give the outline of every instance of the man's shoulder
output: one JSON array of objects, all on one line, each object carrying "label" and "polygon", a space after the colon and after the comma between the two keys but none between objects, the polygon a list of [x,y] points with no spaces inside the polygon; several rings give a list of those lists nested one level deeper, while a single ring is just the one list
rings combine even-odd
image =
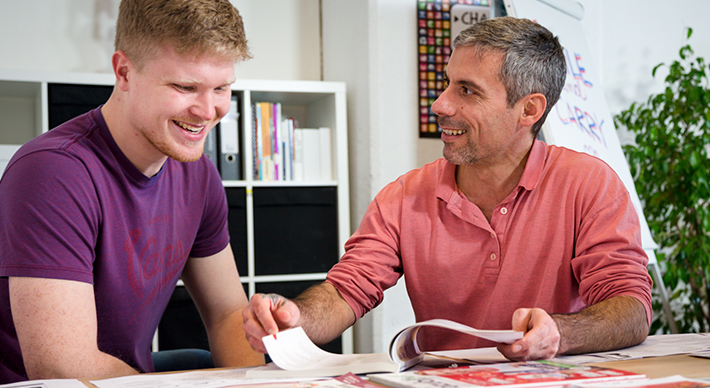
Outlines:
[{"label": "man's shoulder", "polygon": [[547,145],[547,156],[544,169],[545,182],[549,185],[571,189],[572,187],[585,188],[586,193],[599,192],[624,192],[628,191],[617,172],[605,161],[595,156],[563,147]]},{"label": "man's shoulder", "polygon": [[428,163],[419,168],[411,170],[399,177],[398,180],[408,184],[425,184],[429,183],[436,184],[440,178],[446,171],[450,167],[450,163],[443,158],[438,159]]},{"label": "man's shoulder", "polygon": [[560,170],[587,175],[593,172],[600,173],[613,173],[613,170],[607,162],[600,158],[586,153],[573,150],[565,147],[553,145],[546,145],[547,149],[547,164],[550,168]]},{"label": "man's shoulder", "polygon": [[91,112],[76,117],[30,140],[21,147],[16,154],[17,158],[21,158],[34,153],[51,152],[60,152],[70,154],[81,155],[85,149],[85,140],[97,133],[99,126]]},{"label": "man's shoulder", "polygon": [[401,175],[395,180],[384,186],[377,196],[378,200],[383,200],[384,198],[407,197],[411,199],[418,198],[428,198],[430,197],[422,194],[431,194],[438,193],[441,185],[446,184],[455,186],[453,170],[454,171],[456,167],[442,158],[426,164],[419,168],[411,170]]}]

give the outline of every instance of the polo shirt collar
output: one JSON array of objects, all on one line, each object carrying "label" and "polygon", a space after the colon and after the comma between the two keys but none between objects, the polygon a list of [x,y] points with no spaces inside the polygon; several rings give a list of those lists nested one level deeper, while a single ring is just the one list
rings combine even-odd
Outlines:
[{"label": "polo shirt collar", "polygon": [[[531,149],[524,171],[518,184],[518,190],[522,188],[529,191],[533,190],[537,185],[543,170],[546,157],[546,144],[539,140],[535,140]],[[438,182],[436,189],[436,196],[448,203],[457,202],[461,199],[457,193],[457,189],[455,179],[456,166],[442,158],[438,160],[440,172]]]},{"label": "polo shirt collar", "polygon": [[547,152],[546,151],[547,147],[545,143],[539,140],[535,140],[532,147],[524,170],[520,180],[517,186],[529,191],[533,190],[537,186],[544,167]]},{"label": "polo shirt collar", "polygon": [[443,158],[437,160],[439,172],[438,183],[436,187],[436,197],[447,203],[450,203],[458,198],[455,178],[456,172],[456,166]]}]

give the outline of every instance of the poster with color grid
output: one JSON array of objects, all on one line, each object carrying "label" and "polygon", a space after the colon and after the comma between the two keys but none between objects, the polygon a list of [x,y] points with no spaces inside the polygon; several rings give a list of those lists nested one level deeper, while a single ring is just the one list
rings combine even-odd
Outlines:
[{"label": "poster with color grid", "polygon": [[423,138],[439,138],[440,134],[435,115],[431,110],[431,105],[445,88],[444,76],[447,63],[451,54],[451,43],[459,32],[478,21],[491,18],[492,0],[418,0],[418,54],[419,76],[419,136]]}]

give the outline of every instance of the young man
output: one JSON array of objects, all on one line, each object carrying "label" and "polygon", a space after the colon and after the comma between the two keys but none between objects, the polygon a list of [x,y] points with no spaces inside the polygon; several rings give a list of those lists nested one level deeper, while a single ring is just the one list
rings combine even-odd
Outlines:
[{"label": "young man", "polygon": [[[477,23],[457,36],[447,69],[448,87],[432,106],[443,132],[444,158],[406,174],[384,188],[371,203],[358,230],[347,243],[345,256],[330,271],[325,282],[309,289],[291,302],[276,295],[255,295],[244,313],[244,326],[252,346],[263,353],[262,336],[300,324],[316,344],[329,341],[382,301],[384,291],[404,276],[417,321],[439,318],[454,320],[479,329],[512,329],[526,332],[521,340],[497,348],[510,360],[548,359],[556,355],[608,350],[638,344],[646,337],[651,317],[651,281],[646,268],[647,258],[640,244],[639,222],[627,190],[609,166],[594,157],[543,143],[535,138],[564,85],[566,69],[562,47],[549,31],[532,21],[505,17]],[[428,327],[419,338],[422,349],[431,350],[492,346],[492,342]]]},{"label": "young man", "polygon": [[226,198],[217,169],[202,153],[206,135],[229,110],[235,63],[250,57],[240,15],[228,0],[123,0],[120,4],[112,66],[117,80],[112,95],[104,106],[71,120],[25,144],[12,159],[0,184],[0,315],[1,383],[32,379],[65,378],[97,378],[152,372],[151,340],[178,279],[182,279],[198,308],[208,333],[212,361],[215,366],[242,366],[263,363],[263,356],[251,350],[243,332],[241,311],[248,303],[239,279],[229,241]]}]

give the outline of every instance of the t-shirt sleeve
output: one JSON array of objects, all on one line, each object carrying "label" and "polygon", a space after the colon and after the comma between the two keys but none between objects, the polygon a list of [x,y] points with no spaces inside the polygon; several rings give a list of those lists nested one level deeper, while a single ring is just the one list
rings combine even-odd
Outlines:
[{"label": "t-shirt sleeve", "polygon": [[402,265],[400,257],[400,228],[402,200],[402,192],[399,180],[395,181],[384,188],[369,205],[358,229],[345,244],[345,253],[341,259],[328,273],[326,281],[334,285],[339,292],[354,311],[358,319],[381,303],[384,297],[384,291],[394,285],[402,275]]},{"label": "t-shirt sleeve", "polygon": [[230,240],[228,225],[228,206],[226,197],[226,193],[219,174],[213,163],[204,157],[199,162],[207,164],[206,183],[206,192],[202,218],[200,226],[190,253],[190,257],[205,257],[213,255],[220,252],[226,247]]},{"label": "t-shirt sleeve", "polygon": [[6,247],[0,256],[0,276],[20,276],[65,279],[93,283],[94,246],[97,240],[98,226],[102,220],[97,197],[90,174],[80,161],[63,151],[39,151],[24,155],[13,162],[8,168],[0,183],[0,246]]},{"label": "t-shirt sleeve", "polygon": [[596,174],[598,185],[580,197],[590,206],[582,205],[588,211],[582,215],[575,246],[578,255],[572,260],[572,267],[579,284],[579,292],[586,305],[591,305],[618,295],[627,295],[637,298],[645,306],[649,323],[652,318],[651,292],[652,282],[647,269],[648,258],[641,244],[639,219],[628,192],[619,178],[609,167]]}]

